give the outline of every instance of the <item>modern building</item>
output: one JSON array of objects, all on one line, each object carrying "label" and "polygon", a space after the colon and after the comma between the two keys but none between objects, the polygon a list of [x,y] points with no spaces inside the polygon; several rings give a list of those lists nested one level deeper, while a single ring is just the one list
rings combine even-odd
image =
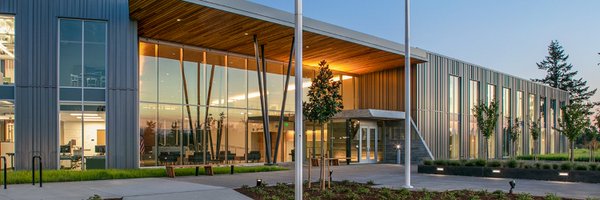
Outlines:
[{"label": "modern building", "polygon": [[[63,0],[46,1],[25,0],[0,0],[0,154],[9,157],[9,164],[17,169],[30,169],[33,155],[40,155],[47,169],[137,168],[175,163],[181,164],[203,163],[291,162],[294,149],[294,70],[289,66],[293,36],[293,14],[245,1],[225,0]],[[569,100],[566,92],[536,84],[529,81],[413,47],[411,63],[414,159],[467,159],[483,157],[484,140],[478,131],[471,109],[479,102],[500,101],[502,116],[497,130],[489,143],[489,157],[500,159],[508,157],[513,146],[517,155],[531,154],[534,150],[542,153],[565,152],[567,141],[552,129],[560,114],[559,107]],[[404,45],[307,18],[304,27],[303,87],[307,90],[319,61],[327,60],[335,75],[334,81],[341,81],[344,110],[322,129],[307,122],[304,143],[306,156],[319,155],[322,147],[329,156],[361,163],[395,162],[404,142]],[[503,127],[518,118],[523,125],[541,117],[544,133],[536,144],[531,138],[525,127],[515,146],[511,145]],[[322,133],[326,142],[320,144]]]}]

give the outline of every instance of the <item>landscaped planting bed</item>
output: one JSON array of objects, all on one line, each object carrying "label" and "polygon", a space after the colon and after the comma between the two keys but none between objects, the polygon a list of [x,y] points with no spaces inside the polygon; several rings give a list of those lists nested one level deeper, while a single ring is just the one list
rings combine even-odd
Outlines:
[{"label": "landscaped planting bed", "polygon": [[[363,184],[347,181],[340,182],[332,182],[331,188],[323,191],[319,190],[318,183],[313,184],[318,186],[312,188],[306,188],[307,184],[304,184],[304,188],[303,199],[314,200],[320,199],[343,200],[355,200],[359,199],[370,200],[390,200],[394,199],[405,200],[435,200],[439,199],[450,200],[490,200],[494,199],[511,200],[551,200],[568,199],[566,198],[561,198],[551,194],[543,197],[533,196],[527,193],[511,194],[501,191],[490,192],[486,191],[477,191],[465,190],[438,192],[425,190],[391,189],[385,188],[376,188],[368,184]],[[260,200],[290,200],[294,199],[294,186],[280,183],[272,186],[244,187],[235,190],[253,199]]]},{"label": "landscaped planting bed", "polygon": [[538,162],[534,163],[528,162],[520,162],[515,160],[505,161],[466,160],[437,160],[435,161],[424,161],[423,164],[418,166],[418,173],[470,176],[485,177],[510,178],[523,179],[546,180],[558,181],[577,182],[600,183],[600,165],[593,163],[577,163],[573,164],[568,162],[556,163],[546,163]]},{"label": "landscaped planting bed", "polygon": [[[548,154],[538,155],[534,157],[534,155],[529,155],[517,156],[517,160],[535,160],[535,157],[537,157],[537,160],[544,161],[569,161],[569,154],[567,153],[557,153],[553,154]],[[574,160],[580,162],[588,162],[590,157],[589,153],[590,153],[588,149],[575,149],[574,152]],[[595,160],[596,162],[600,162],[600,150],[596,150],[595,153]]]}]

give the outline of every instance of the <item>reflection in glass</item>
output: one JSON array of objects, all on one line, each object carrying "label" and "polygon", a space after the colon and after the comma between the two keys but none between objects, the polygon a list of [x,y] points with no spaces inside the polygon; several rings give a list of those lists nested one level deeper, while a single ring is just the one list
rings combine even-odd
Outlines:
[{"label": "reflection in glass", "polygon": [[540,101],[539,106],[540,106],[539,110],[540,114],[540,121],[541,133],[538,143],[539,141],[539,153],[542,154],[546,154],[546,123],[547,115],[546,102],[546,98],[544,97],[540,97]]},{"label": "reflection in glass", "polygon": [[460,153],[459,151],[460,147],[460,107],[461,97],[460,99],[461,92],[460,88],[461,86],[460,81],[460,77],[450,76],[449,83],[449,93],[448,91],[449,99],[449,114],[450,112],[449,120],[450,118],[449,125],[449,159],[459,159]]},{"label": "reflection in glass", "polygon": [[139,109],[140,107],[140,119],[139,123],[140,129],[140,152],[141,158],[140,166],[156,166],[157,148],[157,138],[157,104],[153,103],[141,103]]},{"label": "reflection in glass", "polygon": [[281,103],[283,99],[283,86],[284,82],[283,67],[283,63],[273,62],[267,62],[267,92],[268,96],[267,100],[269,110],[281,110]]},{"label": "reflection in glass", "polygon": [[[225,62],[225,56],[221,54],[213,53],[207,53],[206,57],[207,85],[207,90],[210,90],[210,106],[226,106],[227,104],[226,100],[227,96],[227,82]],[[214,77],[210,81],[211,75]],[[212,74],[213,69],[215,74]]]},{"label": "reflection in glass", "polygon": [[159,79],[158,86],[159,102],[164,103],[175,103],[179,104],[183,103],[182,94],[182,81],[180,61],[180,48],[175,47],[166,45],[158,45],[158,64],[159,68],[158,73],[159,74],[158,79]]},{"label": "reflection in glass", "polygon": [[550,131],[549,146],[550,152],[548,153],[555,153],[556,145],[555,147],[556,133],[555,128],[557,128],[557,113],[556,111],[557,103],[555,99],[551,99],[550,102]]},{"label": "reflection in glass", "polygon": [[227,82],[228,90],[227,88],[228,98],[227,103],[228,107],[243,108],[247,108],[247,95],[246,64],[246,60],[247,59],[231,55],[227,57],[227,62],[228,84]]},{"label": "reflection in glass", "polygon": [[14,80],[15,52],[15,23],[14,16],[8,16],[0,15],[0,79],[0,85],[10,85],[14,84]]},{"label": "reflection in glass", "polygon": [[476,117],[474,116],[475,110],[475,106],[480,104],[479,91],[480,90],[478,81],[470,80],[469,107],[469,112],[471,113],[470,117],[470,121],[469,128],[470,126],[469,137],[469,159],[475,159],[479,157],[479,131]]},{"label": "reflection in glass", "polygon": [[82,87],[82,40],[83,36],[82,31],[82,22],[79,20],[74,20],[60,19],[60,44],[59,56],[60,86]]},{"label": "reflection in glass", "polygon": [[86,21],[84,23],[84,73],[85,71],[84,78],[85,87],[98,87],[102,88],[105,87],[106,51],[106,22]]},{"label": "reflection in glass", "polygon": [[[203,86],[204,82],[204,64],[202,63],[204,59],[204,53],[198,50],[184,49],[183,52],[183,61],[184,69],[185,81],[187,88],[187,96],[189,104],[202,105],[206,104],[205,100]],[[197,95],[202,94],[201,97]],[[182,103],[186,103],[185,101]],[[185,99],[185,92],[184,97]]]},{"label": "reflection in glass", "polygon": [[[495,158],[496,146],[496,139],[497,135],[495,130],[494,132],[489,138],[487,144],[488,154],[488,158]],[[487,91],[487,105],[489,106],[492,101],[496,100],[496,86],[494,85],[488,84]]]},{"label": "reflection in glass", "polygon": [[182,129],[183,125],[182,120],[182,105],[178,105],[158,104],[158,115],[157,132],[158,148],[157,152],[159,163],[159,165],[172,164],[181,164],[181,150],[183,149],[182,142]]},{"label": "reflection in glass", "polygon": [[[534,94],[530,94],[529,97],[529,113],[528,111],[529,117],[529,124],[525,127],[529,127],[533,122],[538,122],[536,117],[535,114],[536,114],[535,109],[535,102],[536,102]],[[529,147],[528,152],[530,155],[534,153],[537,153],[537,144],[533,139],[533,137],[530,130],[529,133]]]},{"label": "reflection in glass", "polygon": [[511,139],[509,134],[508,131],[509,126],[513,123],[511,116],[511,90],[507,88],[503,88],[502,111],[503,132],[502,143],[502,149],[503,157],[505,157],[510,156],[511,152]]},{"label": "reflection in glass", "polygon": [[156,50],[157,45],[148,43],[140,42],[139,49],[140,54],[139,57],[139,95],[140,101],[144,101],[155,102],[157,101],[158,81],[157,83],[158,69],[158,63],[156,55],[157,48]]}]

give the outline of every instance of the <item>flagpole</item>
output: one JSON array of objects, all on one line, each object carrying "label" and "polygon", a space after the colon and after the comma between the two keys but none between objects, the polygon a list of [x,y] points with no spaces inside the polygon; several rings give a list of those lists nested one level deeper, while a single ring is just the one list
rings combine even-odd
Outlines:
[{"label": "flagpole", "polygon": [[302,143],[303,139],[303,118],[302,113],[303,109],[302,102],[302,96],[303,92],[302,83],[302,54],[303,46],[302,27],[303,29],[302,20],[302,0],[295,0],[295,15],[296,19],[295,28],[295,46],[296,50],[295,61],[295,124],[294,129],[296,137],[295,140],[295,200],[302,200],[303,196],[303,180],[302,176],[303,170],[303,152],[304,148]]},{"label": "flagpole", "polygon": [[412,188],[411,181],[411,113],[411,104],[410,87],[411,79],[410,77],[411,73],[410,56],[411,58],[410,47],[410,0],[405,0],[405,184],[404,188]]}]

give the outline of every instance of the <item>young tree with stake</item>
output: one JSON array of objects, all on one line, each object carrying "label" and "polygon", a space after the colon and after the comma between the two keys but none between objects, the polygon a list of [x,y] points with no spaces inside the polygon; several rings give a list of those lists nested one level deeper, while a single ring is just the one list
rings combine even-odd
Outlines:
[{"label": "young tree with stake", "polygon": [[473,110],[476,118],[478,127],[485,139],[485,157],[487,161],[489,154],[489,139],[495,131],[497,124],[499,116],[498,106],[498,102],[494,99],[488,106],[483,102],[475,106]]},{"label": "young tree with stake", "polygon": [[586,128],[590,127],[590,122],[587,116],[587,111],[585,106],[575,103],[562,107],[563,113],[562,118],[558,120],[559,127],[554,129],[568,138],[570,142],[570,161],[574,163],[574,154],[575,140],[581,136],[584,132]]},{"label": "young tree with stake", "polygon": [[539,120],[532,121],[530,127],[530,133],[532,138],[534,142],[534,148],[533,150],[534,160],[538,161],[537,160],[538,142],[538,140],[541,135],[541,129],[540,120],[542,119],[537,119]]}]

